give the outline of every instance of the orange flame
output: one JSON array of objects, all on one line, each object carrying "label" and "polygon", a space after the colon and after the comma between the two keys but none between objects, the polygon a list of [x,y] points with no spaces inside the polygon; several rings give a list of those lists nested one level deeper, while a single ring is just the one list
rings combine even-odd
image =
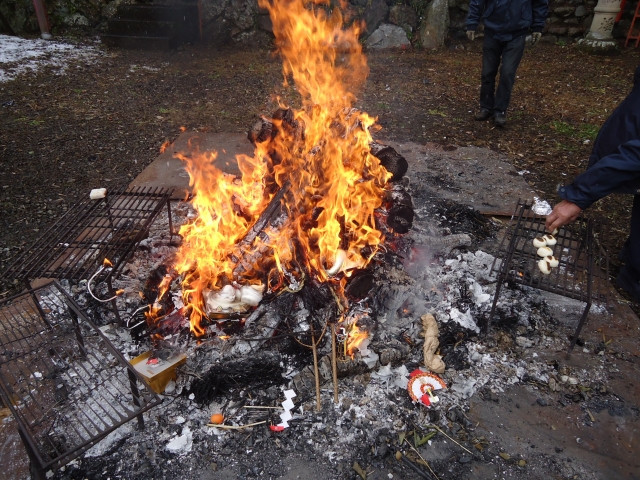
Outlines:
[{"label": "orange flame", "polygon": [[160,283],[158,287],[158,292],[155,303],[151,304],[148,312],[145,312],[145,316],[147,320],[148,325],[153,326],[159,319],[159,314],[162,308],[162,306],[159,302],[168,291],[170,287],[173,280],[172,275],[165,275]]},{"label": "orange flame", "polygon": [[160,153],[164,153],[169,146],[171,145],[171,142],[169,140],[165,140],[161,146],[160,149]]},{"label": "orange flame", "polygon": [[357,320],[354,320],[351,324],[347,326],[346,336],[345,341],[345,351],[346,355],[353,357],[355,351],[368,336],[367,332],[360,329],[357,324]]},{"label": "orange flame", "polygon": [[301,97],[301,109],[292,111],[297,130],[284,128],[283,120],[271,119],[278,132],[274,139],[257,144],[253,158],[241,154],[237,157],[241,178],[226,175],[212,165],[218,154],[211,152],[176,155],[185,162],[194,196],[192,203],[198,218],[179,229],[184,241],[177,254],[175,267],[179,274],[184,274],[183,293],[185,304],[192,306],[191,329],[198,336],[205,334],[199,320],[207,313],[203,298],[204,289],[216,290],[233,281],[246,284],[255,279],[263,261],[260,255],[250,257],[248,268],[237,271],[238,243],[257,220],[279,187],[290,181],[291,187],[285,197],[287,222],[258,239],[251,250],[262,252],[282,273],[294,261],[320,280],[334,282],[340,291],[344,283],[329,277],[349,274],[355,268],[362,268],[368,264],[382,239],[382,234],[375,226],[374,210],[382,205],[383,188],[390,175],[370,152],[371,134],[375,119],[352,108],[356,92],[368,75],[368,69],[359,39],[359,25],[344,28],[340,10],[336,8],[331,15],[327,14],[328,0],[309,3],[299,0],[259,0],[259,4],[270,12],[279,53],[282,58],[285,83],[292,81]]}]

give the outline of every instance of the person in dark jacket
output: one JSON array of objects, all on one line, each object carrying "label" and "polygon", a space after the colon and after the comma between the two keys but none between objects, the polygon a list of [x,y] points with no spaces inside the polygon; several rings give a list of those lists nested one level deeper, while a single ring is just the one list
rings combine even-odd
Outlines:
[{"label": "person in dark jacket", "polygon": [[551,231],[575,220],[581,211],[587,208],[601,198],[613,193],[633,194],[634,198],[630,226],[630,234],[618,258],[625,263],[617,279],[617,283],[640,303],[640,65],[635,72],[633,89],[602,126],[594,143],[587,170],[575,178],[571,184],[560,187],[558,192],[563,201],[556,205],[546,221],[546,228]]},{"label": "person in dark jacket", "polygon": [[[468,15],[466,21],[467,37],[473,41],[480,21],[484,22],[484,34],[480,100],[480,112],[475,116],[475,120],[487,120],[492,117],[496,125],[503,127],[506,123],[506,114],[516,76],[516,72],[524,52],[526,35],[532,31],[532,45],[536,45],[542,34],[548,11],[548,0],[470,0]],[[500,66],[500,79],[497,90],[495,89],[496,77]]]}]

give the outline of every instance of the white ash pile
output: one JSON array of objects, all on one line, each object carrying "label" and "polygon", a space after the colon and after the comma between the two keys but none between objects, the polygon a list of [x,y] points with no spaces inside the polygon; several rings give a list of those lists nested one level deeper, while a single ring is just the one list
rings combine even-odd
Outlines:
[{"label": "white ash pile", "polygon": [[[577,370],[545,360],[545,352],[565,351],[568,331],[552,318],[544,294],[528,288],[503,289],[491,333],[481,332],[493,299],[495,280],[489,273],[494,257],[482,251],[464,251],[476,237],[457,233],[442,237],[442,231],[421,221],[397,249],[404,252],[403,265],[396,256],[373,271],[372,304],[362,307],[371,324],[369,341],[353,357],[341,360],[338,402],[334,403],[330,360],[331,344],[327,340],[318,347],[321,411],[316,411],[314,363],[310,352],[275,328],[280,321],[277,303],[260,305],[253,314],[262,321],[244,323],[254,341],[246,341],[248,333],[240,325],[208,326],[211,336],[197,340],[189,333],[187,324],[178,325],[174,336],[165,336],[166,348],[186,354],[188,360],[164,391],[165,404],[149,412],[146,431],[138,431],[131,426],[118,430],[86,456],[56,475],[83,476],[198,478],[204,470],[230,470],[245,478],[280,475],[284,458],[293,454],[329,470],[332,478],[352,478],[352,462],[381,468],[393,464],[401,478],[416,478],[409,465],[395,460],[395,451],[407,449],[397,441],[405,434],[416,435],[422,446],[437,443],[452,455],[470,455],[445,437],[451,434],[479,459],[491,459],[492,448],[472,449],[478,441],[465,414],[474,393],[490,397],[519,382],[539,391],[542,401],[554,402],[553,393],[563,401],[580,394],[580,386],[604,381],[605,370]],[[166,217],[161,217],[115,286],[126,291],[118,300],[125,321],[133,327],[141,301],[138,292],[143,290],[150,271],[161,266],[174,253],[167,230]],[[423,364],[421,315],[433,311],[439,326],[439,351],[447,367],[442,377],[448,388],[436,392],[438,401],[428,408],[411,400],[407,388],[410,373]],[[80,285],[72,288],[85,307],[109,325],[102,330],[130,359],[150,348],[150,339],[136,330],[113,326],[113,313],[92,301]],[[268,427],[280,424],[284,392],[289,387],[296,392],[288,429],[274,432]],[[444,459],[429,460],[436,473],[457,469]],[[190,206],[181,204],[173,209],[178,224],[187,219]],[[209,426],[211,414],[222,413],[227,428]],[[303,318],[307,314],[298,306],[291,318]],[[176,307],[180,301],[177,293],[172,296]],[[308,329],[302,321],[296,323],[299,328]]]}]

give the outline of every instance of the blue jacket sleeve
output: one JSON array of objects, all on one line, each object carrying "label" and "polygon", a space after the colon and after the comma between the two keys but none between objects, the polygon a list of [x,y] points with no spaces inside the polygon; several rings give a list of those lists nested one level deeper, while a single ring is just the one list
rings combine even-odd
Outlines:
[{"label": "blue jacket sleeve", "polygon": [[[466,30],[476,31],[478,27],[481,18],[485,10],[486,6],[487,0],[470,0],[469,9],[468,14],[466,20]],[[545,2],[548,0],[540,0]]]},{"label": "blue jacket sleeve", "polygon": [[532,0],[532,8],[533,18],[531,28],[532,32],[542,32],[545,25],[548,12],[548,0]]},{"label": "blue jacket sleeve", "polygon": [[640,183],[640,139],[634,139],[619,146],[614,153],[603,158],[576,178],[571,184],[560,188],[558,192],[562,198],[576,204],[582,209],[586,209],[596,201],[623,187],[635,184],[637,189]]}]

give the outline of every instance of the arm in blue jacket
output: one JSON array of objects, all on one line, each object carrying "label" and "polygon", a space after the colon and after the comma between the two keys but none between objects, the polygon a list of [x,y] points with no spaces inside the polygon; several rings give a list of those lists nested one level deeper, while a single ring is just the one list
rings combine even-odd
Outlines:
[{"label": "arm in blue jacket", "polygon": [[560,188],[558,194],[564,199],[575,204],[584,210],[596,201],[624,187],[640,188],[640,139],[634,139],[619,146],[614,153],[603,158],[576,178],[571,184]]},{"label": "arm in blue jacket", "polygon": [[548,0],[532,0],[532,15],[533,19],[531,27],[532,32],[542,32],[545,25],[548,12]]},{"label": "arm in blue jacket", "polygon": [[[468,14],[466,20],[466,30],[476,31],[478,27],[481,18],[485,10],[486,6],[488,0],[470,0],[469,9]],[[541,1],[548,1],[546,0],[538,0]]]}]

